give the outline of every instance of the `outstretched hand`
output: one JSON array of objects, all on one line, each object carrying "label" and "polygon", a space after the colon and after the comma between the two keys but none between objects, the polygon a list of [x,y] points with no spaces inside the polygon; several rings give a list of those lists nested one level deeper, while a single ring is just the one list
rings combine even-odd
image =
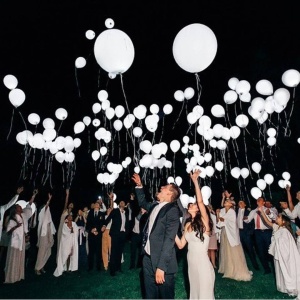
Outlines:
[{"label": "outstretched hand", "polygon": [[137,186],[142,186],[141,179],[139,175],[140,174],[134,173],[131,179],[132,179]]},{"label": "outstretched hand", "polygon": [[196,169],[194,172],[190,172],[190,177],[193,182],[197,182],[197,180],[200,175],[201,171],[200,169]]}]

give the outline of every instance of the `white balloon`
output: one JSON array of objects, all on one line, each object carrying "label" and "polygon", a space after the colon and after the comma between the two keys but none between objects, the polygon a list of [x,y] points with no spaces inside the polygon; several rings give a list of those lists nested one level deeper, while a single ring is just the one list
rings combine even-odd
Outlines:
[{"label": "white balloon", "polygon": [[289,87],[294,87],[298,86],[298,85],[300,81],[300,74],[297,70],[291,69],[286,71],[285,71],[282,76],[282,80],[283,84]]},{"label": "white balloon", "polygon": [[56,130],[54,129],[45,129],[43,132],[43,137],[46,142],[49,141],[53,141],[56,137]]},{"label": "white balloon", "polygon": [[185,89],[184,92],[184,96],[186,100],[189,100],[194,96],[195,92],[193,88],[189,87]]},{"label": "white balloon", "polygon": [[178,187],[182,184],[182,178],[179,176],[178,175],[175,179],[175,182]]},{"label": "white balloon", "polygon": [[286,180],[290,180],[291,175],[290,174],[289,172],[283,172],[282,175],[283,179]]},{"label": "white balloon", "polygon": [[204,158],[205,162],[210,162],[212,158],[212,155],[209,153],[205,153]]},{"label": "white balloon", "polygon": [[182,69],[188,72],[193,73],[197,73],[202,71],[208,67],[214,59],[217,51],[217,41],[215,35],[211,29],[203,24],[196,23],[186,26],[178,32],[173,43],[173,55],[176,62]]},{"label": "white balloon", "polygon": [[278,181],[278,184],[280,188],[284,189],[285,188],[284,181],[284,179],[283,181],[282,179]]},{"label": "white balloon", "polygon": [[276,129],[272,128],[269,128],[267,131],[267,135],[270,137],[275,137],[277,132]]},{"label": "white balloon", "polygon": [[291,187],[291,182],[288,180],[284,180],[283,183],[284,188],[288,187],[287,186]]},{"label": "white balloon", "polygon": [[91,118],[89,116],[85,116],[83,119],[84,124],[87,126],[89,126],[89,125],[91,122]]},{"label": "white balloon", "polygon": [[218,138],[222,138],[221,137],[223,133],[224,128],[223,125],[219,124],[215,124],[213,128],[214,136],[214,137]]},{"label": "white balloon", "polygon": [[232,138],[234,139],[238,138],[241,132],[240,128],[236,126],[232,126],[230,129],[230,133]]},{"label": "white balloon", "polygon": [[55,124],[54,120],[50,118],[47,118],[43,120],[43,125],[44,129],[54,129],[55,125]]},{"label": "white balloon", "polygon": [[101,110],[101,104],[97,102],[98,103],[94,103],[92,107],[92,110],[94,114],[96,114],[100,112]]},{"label": "white balloon", "polygon": [[230,90],[225,93],[223,98],[225,103],[228,104],[233,104],[238,99],[238,95],[235,91],[231,90]]},{"label": "white balloon", "polygon": [[233,90],[237,89],[236,88],[236,84],[237,85],[239,81],[238,78],[234,77],[233,76],[230,80],[229,78],[228,84],[229,88]]},{"label": "white balloon", "polygon": [[39,115],[35,113],[31,113],[28,117],[28,121],[30,124],[35,125],[39,124],[40,120],[40,119]]},{"label": "white balloon", "polygon": [[108,17],[105,21],[105,26],[110,29],[114,27],[114,23],[113,19],[109,18]]},{"label": "white balloon", "polygon": [[176,182],[175,181],[174,177],[170,176],[167,178],[168,185],[169,184]]},{"label": "white balloon", "polygon": [[249,93],[244,93],[240,95],[239,94],[239,99],[243,102],[247,103],[251,101],[251,94]]},{"label": "white balloon", "polygon": [[211,109],[211,111],[212,115],[218,118],[224,117],[225,115],[225,111],[223,107],[224,106],[222,106],[218,104],[214,105]]},{"label": "white balloon", "polygon": [[189,114],[188,112],[187,119],[188,123],[192,125],[196,123],[197,121],[198,120],[196,115],[192,112],[190,112]]},{"label": "white balloon", "polygon": [[283,88],[278,88],[274,93],[274,100],[280,105],[285,107],[287,104],[290,98],[290,93],[287,89]]},{"label": "white balloon", "polygon": [[171,151],[172,150],[175,154],[180,148],[180,142],[177,140],[172,140],[170,144]]},{"label": "white balloon", "polygon": [[258,179],[256,185],[257,183],[258,188],[263,191],[266,187],[266,182],[262,179]]},{"label": "white balloon", "polygon": [[135,127],[133,130],[133,135],[138,138],[142,136],[143,132],[142,128],[138,127]]},{"label": "white balloon", "polygon": [[277,141],[275,137],[268,137],[267,140],[267,144],[270,146],[274,146],[275,145]]},{"label": "white balloon", "polygon": [[125,113],[125,109],[122,105],[118,105],[115,109],[115,113],[117,117],[117,118],[121,118],[124,114]]},{"label": "white balloon", "polygon": [[84,131],[85,127],[85,124],[81,121],[77,122],[76,122],[74,126],[74,133],[77,134],[78,134]]},{"label": "white balloon", "polygon": [[108,107],[105,112],[105,114],[107,118],[107,119],[111,120],[114,116],[115,115],[115,111],[114,108],[110,107]]},{"label": "white balloon", "polygon": [[133,111],[134,116],[138,119],[140,120],[145,119],[147,111],[147,109],[145,105],[140,105],[136,107],[135,107]]},{"label": "white balloon", "polygon": [[249,93],[251,87],[249,82],[245,80],[242,80],[238,82],[236,86],[236,90],[235,88],[236,93],[240,95]]},{"label": "white balloon", "polygon": [[13,75],[6,75],[3,80],[4,84],[7,88],[12,90],[16,88],[18,84],[18,82],[17,78]]},{"label": "white balloon", "polygon": [[269,185],[273,183],[274,179],[273,175],[270,174],[266,174],[264,177],[264,181]]},{"label": "white balloon", "polygon": [[268,96],[273,94],[273,87],[271,82],[267,80],[263,79],[263,80],[258,81],[256,85],[256,90],[259,94],[263,95],[267,95]]},{"label": "white balloon", "polygon": [[93,119],[92,123],[94,127],[98,127],[100,124],[101,123],[99,119],[95,118],[96,119]]},{"label": "white balloon", "polygon": [[99,151],[98,150],[94,150],[92,153],[92,157],[94,161],[97,161],[99,159],[100,155]]},{"label": "white balloon", "polygon": [[140,170],[140,168],[141,167],[138,166],[134,167],[134,172],[138,174],[139,174]]},{"label": "white balloon", "polygon": [[144,152],[148,154],[148,152],[149,154],[152,148],[152,145],[150,141],[146,140],[143,140],[140,144],[140,149]]},{"label": "white balloon", "polygon": [[75,60],[75,64],[76,68],[81,68],[85,67],[86,63],[86,59],[83,57],[79,57]]},{"label": "white balloon", "polygon": [[111,79],[115,79],[117,75],[116,73],[109,72],[108,75],[109,78]]},{"label": "white balloon", "polygon": [[194,107],[192,111],[193,111],[193,112],[197,117],[199,119],[203,116],[204,110],[202,106],[201,105],[197,105],[195,106]]},{"label": "white balloon", "polygon": [[201,192],[204,204],[207,205],[209,204],[209,200],[211,196],[212,192],[210,187],[208,186],[204,186],[201,188]]},{"label": "white balloon", "polygon": [[9,92],[9,99],[13,106],[16,108],[22,105],[25,100],[26,97],[24,92],[20,89],[16,88]]},{"label": "white balloon", "polygon": [[174,94],[175,101],[176,100],[180,102],[184,101],[184,92],[180,90],[177,90]]},{"label": "white balloon", "polygon": [[56,160],[60,163],[63,163],[65,159],[65,153],[61,152],[62,151],[58,151],[55,155]]},{"label": "white balloon", "polygon": [[215,139],[211,139],[209,142],[209,144],[212,148],[216,148],[217,146],[217,141]]},{"label": "white balloon", "polygon": [[220,140],[218,141],[217,142],[217,148],[220,150],[225,150],[227,147],[227,145],[225,141],[224,140]]},{"label": "white balloon", "polygon": [[152,104],[150,107],[150,112],[153,114],[158,114],[159,110],[159,106],[156,104]]},{"label": "white balloon", "polygon": [[106,90],[100,90],[98,93],[98,98],[100,102],[101,102],[108,99],[108,94]]},{"label": "white balloon", "polygon": [[68,162],[73,162],[75,158],[75,154],[72,152],[69,152],[65,153],[65,161]]},{"label": "white balloon", "polygon": [[239,167],[235,167],[231,170],[231,174],[234,178],[238,179],[239,178],[241,174],[240,169]]},{"label": "white balloon", "polygon": [[64,148],[66,152],[72,152],[74,148],[74,142],[72,137],[71,136],[67,136],[66,138],[65,136],[65,143]]},{"label": "white balloon", "polygon": [[253,171],[258,174],[261,170],[261,166],[260,163],[256,162],[254,162],[251,166]]},{"label": "white balloon", "polygon": [[247,126],[249,122],[249,118],[245,115],[243,114],[241,114],[237,116],[235,120],[236,124],[241,128],[245,128]]},{"label": "white balloon", "polygon": [[100,153],[102,156],[106,155],[108,151],[107,147],[103,146],[100,148]]},{"label": "white balloon", "polygon": [[249,176],[250,173],[248,168],[242,168],[240,174],[241,172],[241,176],[245,179]]},{"label": "white balloon", "polygon": [[214,173],[214,168],[211,166],[206,166],[205,171],[206,169],[206,173],[208,177],[212,177]]},{"label": "white balloon", "polygon": [[169,115],[171,112],[172,114],[173,108],[171,104],[166,104],[165,106],[164,104],[163,111],[166,115]]},{"label": "white balloon", "polygon": [[55,114],[56,118],[60,120],[64,120],[66,119],[68,115],[67,111],[63,108],[58,108],[55,112]]},{"label": "white balloon", "polygon": [[79,138],[75,138],[74,141],[74,147],[77,148],[81,145],[81,139]]},{"label": "white balloon", "polygon": [[87,30],[85,34],[86,38],[90,40],[94,39],[95,35],[95,32],[92,30]]},{"label": "white balloon", "polygon": [[262,191],[257,187],[253,187],[250,192],[251,192],[252,197],[256,200],[260,197],[262,196]]},{"label": "white balloon", "polygon": [[127,71],[133,63],[135,52],[133,44],[130,38],[127,34],[120,30],[116,29],[109,29],[102,32],[97,38],[94,47],[94,52],[96,60],[100,67],[109,73],[123,73]]}]

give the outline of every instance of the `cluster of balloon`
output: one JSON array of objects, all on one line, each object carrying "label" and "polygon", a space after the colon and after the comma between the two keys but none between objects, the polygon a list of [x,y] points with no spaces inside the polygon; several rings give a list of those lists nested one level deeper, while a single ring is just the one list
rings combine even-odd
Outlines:
[{"label": "cluster of balloon", "polygon": [[283,172],[282,175],[282,180],[281,178],[278,182],[279,187],[283,189],[284,189],[288,186],[291,187],[290,177],[291,177],[289,172]]}]

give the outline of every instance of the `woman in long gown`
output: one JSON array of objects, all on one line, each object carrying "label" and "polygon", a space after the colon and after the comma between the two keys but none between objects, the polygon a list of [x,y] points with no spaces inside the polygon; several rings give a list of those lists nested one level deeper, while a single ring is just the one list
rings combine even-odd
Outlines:
[{"label": "woman in long gown", "polygon": [[300,255],[297,248],[296,241],[293,235],[291,224],[291,220],[286,216],[280,213],[276,220],[276,224],[274,224],[268,219],[263,210],[264,209],[259,208],[259,209],[264,220],[268,225],[273,227],[273,232],[272,237],[271,244],[269,248],[269,253],[274,257],[274,261],[276,284],[277,290],[283,293],[286,293],[290,296],[298,297],[295,299],[300,299]]},{"label": "woman in long gown", "polygon": [[194,184],[195,188],[197,203],[190,205],[188,211],[192,217],[191,221],[186,224],[185,227],[184,233],[181,239],[176,235],[175,242],[179,249],[183,249],[188,242],[188,251],[187,255],[188,265],[188,272],[190,287],[190,295],[189,299],[214,299],[214,292],[215,272],[208,255],[208,248],[212,226],[212,222],[203,201],[198,181],[200,170],[196,170],[193,174],[191,172],[190,176]]},{"label": "woman in long gown", "polygon": [[41,275],[41,273],[45,273],[44,267],[48,260],[51,254],[51,250],[54,243],[54,238],[53,236],[56,232],[56,230],[53,223],[49,205],[52,196],[49,192],[48,199],[45,206],[41,210],[38,217],[39,221],[38,228],[38,233],[37,231],[38,239],[37,243],[38,251],[37,258],[35,266],[35,272],[37,275]]},{"label": "woman in long gown", "polygon": [[12,207],[9,220],[7,227],[7,232],[10,237],[10,242],[8,248],[6,261],[5,272],[5,283],[13,283],[25,279],[25,237],[28,232],[28,222],[32,214],[31,205],[38,191],[34,190],[33,194],[30,200],[27,205],[24,209],[18,204]]},{"label": "woman in long gown", "polygon": [[225,200],[224,206],[221,210],[217,210],[217,226],[221,228],[220,246],[219,253],[219,267],[218,272],[223,274],[223,278],[228,278],[233,279],[239,281],[251,281],[252,277],[252,272],[248,268],[246,262],[245,256],[240,241],[238,228],[236,220],[236,214],[233,208],[232,200]]}]

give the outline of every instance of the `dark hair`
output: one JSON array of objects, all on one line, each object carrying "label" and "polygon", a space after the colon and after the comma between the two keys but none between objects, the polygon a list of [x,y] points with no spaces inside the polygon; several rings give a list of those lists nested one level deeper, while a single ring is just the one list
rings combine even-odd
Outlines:
[{"label": "dark hair", "polygon": [[292,235],[295,239],[295,235],[294,235],[291,223],[291,219],[287,216],[283,214],[281,214],[282,219],[284,223],[284,225]]},{"label": "dark hair", "polygon": [[211,234],[213,227],[213,222],[210,215],[210,212],[207,206],[205,206],[206,211],[209,219],[209,226],[208,230],[203,223],[202,218],[202,216],[200,211],[201,210],[197,211],[196,215],[193,220],[190,217],[191,222],[191,226],[192,230],[196,232],[196,237],[199,237],[202,242],[204,241],[204,237],[203,235],[205,231],[208,231],[210,232]]},{"label": "dark hair", "polygon": [[170,190],[172,193],[172,195],[171,200],[174,201],[179,198],[180,194],[181,194],[181,192],[179,188],[176,184],[172,183],[170,185]]}]

